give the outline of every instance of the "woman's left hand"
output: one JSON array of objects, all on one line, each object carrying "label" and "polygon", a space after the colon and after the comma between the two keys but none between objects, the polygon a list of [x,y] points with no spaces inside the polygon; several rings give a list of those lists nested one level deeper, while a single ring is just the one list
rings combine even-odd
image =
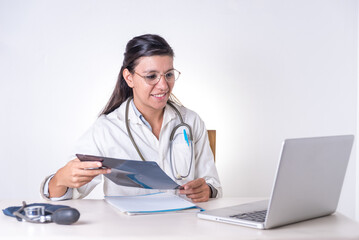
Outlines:
[{"label": "woman's left hand", "polygon": [[210,197],[211,191],[209,187],[203,178],[199,178],[182,185],[182,190],[179,191],[180,194],[184,194],[194,202],[203,202],[208,201],[209,197]]}]

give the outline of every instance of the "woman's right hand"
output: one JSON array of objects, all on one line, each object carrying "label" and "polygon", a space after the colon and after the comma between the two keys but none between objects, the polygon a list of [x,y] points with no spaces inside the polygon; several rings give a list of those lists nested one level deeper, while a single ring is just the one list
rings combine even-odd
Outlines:
[{"label": "woman's right hand", "polygon": [[106,174],[111,172],[111,169],[90,169],[93,168],[97,168],[102,167],[102,163],[100,162],[85,161],[81,162],[78,158],[68,162],[63,168],[59,169],[52,179],[50,180],[49,185],[49,196],[50,198],[63,196],[66,192],[68,188],[78,188],[90,182],[92,179],[101,174]]}]

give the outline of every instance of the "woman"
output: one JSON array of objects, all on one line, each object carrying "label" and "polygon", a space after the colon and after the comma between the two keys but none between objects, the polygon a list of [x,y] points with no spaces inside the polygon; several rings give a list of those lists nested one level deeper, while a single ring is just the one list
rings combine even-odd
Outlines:
[{"label": "woman", "polygon": [[[122,67],[113,93],[108,103],[100,116],[91,128],[80,139],[75,149],[75,153],[115,158],[156,161],[160,167],[182,187],[179,193],[185,195],[194,202],[201,202],[206,201],[211,197],[221,197],[222,191],[209,143],[204,123],[196,113],[174,102],[171,94],[175,82],[180,74],[173,66],[174,51],[161,36],[148,34],[133,38],[127,44]],[[85,197],[102,179],[100,175],[104,174],[104,194],[108,196],[113,195],[133,195],[150,193],[159,191],[148,189],[120,186],[109,180],[106,176],[112,169],[88,169],[102,166],[100,162],[82,162],[74,155],[72,160],[54,174],[45,179],[41,188],[43,197],[52,200],[60,200]],[[176,126],[182,122],[176,111],[177,108],[185,124],[189,124],[189,128],[182,126],[177,130]],[[170,137],[175,128],[175,142],[171,146]],[[191,134],[186,132],[191,132],[193,136],[192,146],[188,138]],[[133,142],[130,141],[130,134],[133,138]],[[167,103],[172,101],[172,107]],[[193,146],[193,151],[187,151]],[[171,151],[172,146],[177,151]],[[177,137],[182,134],[183,138]],[[133,146],[137,145],[138,150]],[[183,143],[178,143],[181,139]],[[128,124],[127,130],[126,120]]]}]

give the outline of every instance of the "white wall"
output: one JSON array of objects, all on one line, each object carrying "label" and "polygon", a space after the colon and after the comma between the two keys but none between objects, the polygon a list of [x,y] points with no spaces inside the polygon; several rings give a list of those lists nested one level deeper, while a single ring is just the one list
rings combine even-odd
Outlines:
[{"label": "white wall", "polygon": [[[359,159],[357,156],[356,161],[356,204],[355,206],[356,208],[355,220],[359,220]],[[356,38],[357,46],[357,78],[359,81],[359,42],[358,44],[359,38],[359,9],[358,0],[357,2],[357,7],[356,5],[357,15],[357,40]],[[359,110],[359,101],[358,92],[357,94],[357,120],[358,122]],[[359,141],[356,141],[356,149],[358,149],[359,145]],[[357,126],[357,133],[359,133],[359,129]],[[359,86],[358,84],[357,89],[359,92]]]},{"label": "white wall", "polygon": [[[205,121],[209,129],[217,129],[217,164],[226,196],[269,196],[278,159],[281,141],[285,138],[352,133],[356,133],[357,91],[357,0],[308,0],[284,1],[218,0],[182,1],[166,0],[90,1],[86,0],[70,1],[10,1],[0,0],[0,110],[0,152],[2,166],[0,198],[27,199],[38,199],[39,184],[44,177],[60,168],[66,160],[73,142],[90,126],[110,96],[121,64],[125,45],[130,38],[143,33],[157,33],[166,38],[176,52],[175,67],[183,72],[173,91],[186,106],[198,112]],[[356,154],[354,149],[348,170],[338,211],[354,218],[356,209],[356,166]]]}]

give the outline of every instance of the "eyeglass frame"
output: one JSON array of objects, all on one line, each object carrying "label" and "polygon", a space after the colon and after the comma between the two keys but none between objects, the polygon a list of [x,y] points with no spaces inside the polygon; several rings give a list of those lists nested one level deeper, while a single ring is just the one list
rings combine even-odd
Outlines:
[{"label": "eyeglass frame", "polygon": [[143,76],[138,73],[135,71],[133,72],[144,79],[147,84],[152,85],[152,86],[157,84],[160,80],[162,77],[163,75],[166,82],[171,82],[171,81],[167,80],[166,75],[168,72],[172,71],[176,71],[178,73],[178,77],[173,81],[174,82],[180,77],[181,73],[181,72],[175,69],[170,69],[172,70],[169,70],[163,74],[161,74],[157,72],[160,76],[155,80],[158,80],[154,83],[149,83],[146,77],[148,76]]}]

